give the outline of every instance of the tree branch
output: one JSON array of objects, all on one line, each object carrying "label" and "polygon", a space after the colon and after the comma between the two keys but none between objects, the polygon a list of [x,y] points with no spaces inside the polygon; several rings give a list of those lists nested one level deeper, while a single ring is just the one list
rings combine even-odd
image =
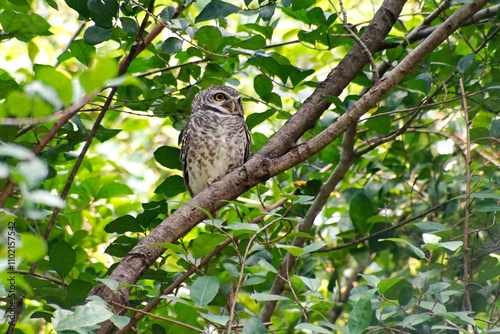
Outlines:
[{"label": "tree branch", "polygon": [[[478,12],[470,18],[463,22],[460,26],[466,26],[478,23],[485,20],[496,16],[500,10],[500,5],[496,5],[489,7]],[[410,44],[416,41],[427,37],[437,29],[441,27],[445,23],[441,23],[443,24],[433,26],[423,27],[414,33],[410,35],[406,39],[407,43]]]},{"label": "tree branch", "polygon": [[388,93],[390,89],[397,85],[407,74],[417,66],[438,46],[459,27],[483,6],[487,3],[487,0],[476,0],[469,4],[461,7],[456,12],[410,53],[388,74],[381,79],[368,93],[364,95],[345,113],[338,118],[337,121],[315,137],[294,148],[287,153],[277,158],[271,160],[269,172],[273,175],[288,169],[305,160],[309,157],[317,153],[342,134],[365,113],[377,104],[379,100]]},{"label": "tree branch", "polygon": [[[323,96],[338,96],[343,90],[355,77],[360,69],[370,61],[360,45],[357,42],[336,68],[331,71],[326,78],[304,102],[294,116],[287,121],[276,135],[272,137],[259,153],[265,156],[272,158],[279,156],[290,150],[298,139],[309,129],[314,126],[315,122],[321,115],[331,104]],[[397,19],[406,0],[393,0],[384,2],[363,34],[360,39],[371,54],[380,49],[384,42],[384,38],[388,33]]]}]

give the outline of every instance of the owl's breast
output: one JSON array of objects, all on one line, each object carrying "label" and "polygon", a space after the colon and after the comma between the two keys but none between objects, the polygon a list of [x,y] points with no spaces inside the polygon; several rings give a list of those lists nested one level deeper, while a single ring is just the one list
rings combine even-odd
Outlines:
[{"label": "owl's breast", "polygon": [[199,126],[190,133],[189,148],[187,154],[187,170],[189,178],[189,185],[194,195],[200,192],[207,187],[209,182],[213,182],[225,175],[231,170],[244,163],[246,146],[248,145],[244,127],[233,122],[228,122],[220,121],[216,129],[210,126]]}]

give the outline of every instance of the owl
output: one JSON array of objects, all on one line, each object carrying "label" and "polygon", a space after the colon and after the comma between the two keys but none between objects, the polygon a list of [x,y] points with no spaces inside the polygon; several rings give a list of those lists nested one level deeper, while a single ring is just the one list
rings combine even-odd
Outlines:
[{"label": "owl", "polygon": [[243,164],[249,156],[251,141],[250,133],[245,123],[241,99],[240,95],[236,89],[226,86],[212,86],[197,93],[192,103],[191,115],[182,135],[181,150],[180,158],[182,162],[184,181],[187,189],[192,197],[196,195],[208,186],[222,177],[235,168]]}]

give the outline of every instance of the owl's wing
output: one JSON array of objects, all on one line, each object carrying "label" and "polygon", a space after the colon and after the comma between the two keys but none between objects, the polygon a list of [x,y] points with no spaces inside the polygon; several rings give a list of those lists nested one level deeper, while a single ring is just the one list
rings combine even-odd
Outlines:
[{"label": "owl's wing", "polygon": [[244,130],[246,138],[246,145],[245,149],[244,162],[246,162],[250,156],[251,154],[250,149],[252,142],[252,140],[251,135],[247,126],[245,122],[243,122],[244,124]]},{"label": "owl's wing", "polygon": [[190,128],[190,124],[188,123],[183,131],[181,143],[181,147],[180,158],[182,164],[182,168],[184,183],[186,188],[193,198],[193,194],[191,189],[189,185],[189,177],[187,163],[187,159],[189,147],[191,129]]}]

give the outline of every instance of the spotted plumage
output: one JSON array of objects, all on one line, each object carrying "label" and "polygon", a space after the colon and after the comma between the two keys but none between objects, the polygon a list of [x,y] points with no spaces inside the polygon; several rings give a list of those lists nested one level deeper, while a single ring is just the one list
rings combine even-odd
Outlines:
[{"label": "spotted plumage", "polygon": [[181,159],[183,167],[184,182],[191,196],[195,196],[209,185],[225,175],[233,169],[244,163],[248,159],[251,140],[249,131],[245,123],[240,94],[233,88],[225,86],[213,86],[199,92],[192,102],[191,115],[183,133],[181,148]]}]

